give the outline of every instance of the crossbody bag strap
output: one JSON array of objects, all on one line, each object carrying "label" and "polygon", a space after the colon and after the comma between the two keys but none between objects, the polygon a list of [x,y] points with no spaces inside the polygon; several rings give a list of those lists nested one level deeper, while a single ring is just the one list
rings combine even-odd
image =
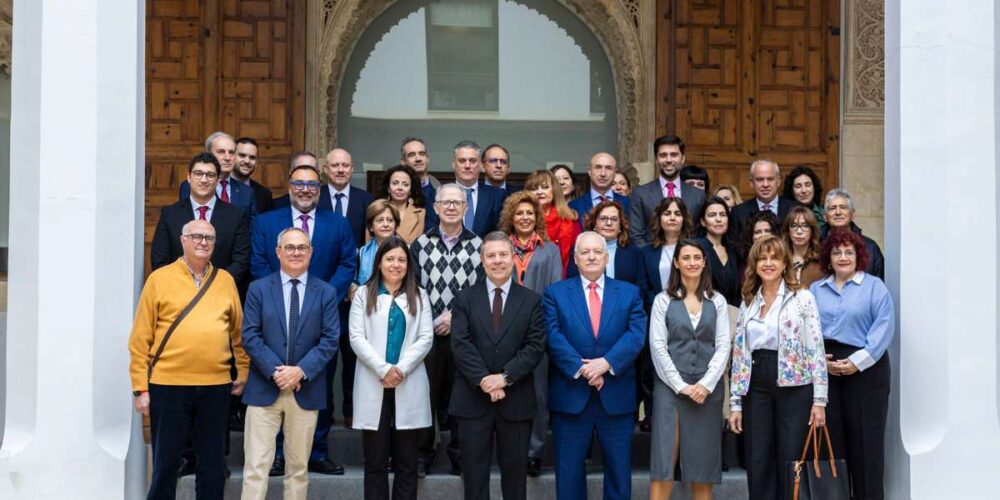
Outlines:
[{"label": "crossbody bag strap", "polygon": [[208,278],[198,292],[180,313],[167,330],[148,366],[147,373],[147,383],[149,382],[155,365],[161,356],[165,346],[173,333],[179,325],[197,304],[207,292],[214,281],[218,271],[218,267],[213,267],[212,271]]}]

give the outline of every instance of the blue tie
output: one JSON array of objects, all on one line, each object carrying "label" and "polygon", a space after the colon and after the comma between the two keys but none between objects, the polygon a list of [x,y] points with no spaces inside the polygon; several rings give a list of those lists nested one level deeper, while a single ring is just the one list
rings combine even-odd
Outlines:
[{"label": "blue tie", "polygon": [[336,199],[335,204],[335,211],[337,214],[344,215],[343,210],[342,200],[345,195],[342,193],[337,193],[335,196]]},{"label": "blue tie", "polygon": [[292,355],[295,337],[299,321],[299,305],[300,299],[297,287],[300,282],[298,279],[290,279],[291,286],[290,303],[288,318],[288,343],[286,365],[293,365]]},{"label": "blue tie", "polygon": [[473,226],[474,219],[475,213],[475,209],[473,199],[473,188],[464,188],[466,193],[467,209],[464,218],[464,224],[466,229],[472,230]]}]

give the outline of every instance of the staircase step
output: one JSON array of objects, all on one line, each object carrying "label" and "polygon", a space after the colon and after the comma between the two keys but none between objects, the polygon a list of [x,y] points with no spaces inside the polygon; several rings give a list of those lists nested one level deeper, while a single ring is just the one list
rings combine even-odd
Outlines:
[{"label": "staircase step", "polygon": [[[363,499],[363,468],[350,465],[343,476],[331,476],[309,473],[309,498],[311,500],[327,499]],[[422,499],[462,498],[463,493],[461,478],[444,474],[434,474],[418,481],[418,497]],[[723,483],[713,489],[713,498],[744,498],[748,496],[745,472],[741,469],[734,469],[723,473]],[[549,469],[541,477],[528,479],[528,498],[535,500],[555,499],[555,475]],[[634,468],[632,476],[632,498],[636,500],[648,500],[649,480],[648,469]],[[234,466],[231,470],[232,474],[226,483],[224,499],[229,500],[240,499],[242,479],[242,469]],[[179,480],[176,499],[181,500],[195,500],[195,476],[186,476]],[[602,472],[594,471],[587,475],[588,498],[601,498],[603,481]],[[270,478],[267,500],[282,500],[282,478]],[[490,498],[501,498],[499,471],[495,468],[491,476]],[[671,499],[690,499],[690,491],[685,484],[679,484]]]}]

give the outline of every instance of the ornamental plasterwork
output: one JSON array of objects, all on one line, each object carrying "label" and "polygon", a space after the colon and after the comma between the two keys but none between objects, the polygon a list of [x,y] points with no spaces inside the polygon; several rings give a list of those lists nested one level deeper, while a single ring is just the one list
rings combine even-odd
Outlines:
[{"label": "ornamental plasterwork", "polygon": [[[608,54],[614,76],[618,114],[618,128],[619,166],[650,161],[648,147],[655,129],[652,116],[644,103],[651,103],[653,84],[650,78],[655,60],[643,51],[639,30],[640,10],[649,0],[560,0],[569,10],[580,18],[593,32]],[[344,72],[356,43],[372,21],[396,0],[309,0],[320,3],[311,12],[322,12],[320,16],[315,16],[310,27],[318,33],[319,49],[308,55],[308,60],[317,67],[309,87],[320,90],[307,94],[307,147],[321,152],[337,142],[337,102]]]},{"label": "ornamental plasterwork", "polygon": [[12,65],[12,0],[2,0],[0,3],[0,70],[9,76],[11,75]]},{"label": "ornamental plasterwork", "polygon": [[847,58],[845,108],[845,121],[881,121],[884,113],[885,56],[884,51],[884,2],[880,0],[848,0],[847,5],[847,32],[845,37]]}]

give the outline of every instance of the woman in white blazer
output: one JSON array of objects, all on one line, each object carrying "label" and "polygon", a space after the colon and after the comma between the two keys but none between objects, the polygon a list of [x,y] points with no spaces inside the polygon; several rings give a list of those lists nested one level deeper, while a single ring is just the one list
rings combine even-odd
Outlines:
[{"label": "woman in white blazer", "polygon": [[432,426],[428,378],[423,361],[431,348],[433,340],[433,328],[428,295],[417,286],[407,244],[400,237],[392,236],[380,245],[375,257],[372,276],[368,283],[357,290],[352,301],[349,324],[351,346],[358,358],[354,382],[355,399],[353,428],[362,430],[365,459],[364,494],[366,500],[390,498],[387,467],[391,456],[394,466],[392,499],[416,499],[418,442],[421,429]]}]

